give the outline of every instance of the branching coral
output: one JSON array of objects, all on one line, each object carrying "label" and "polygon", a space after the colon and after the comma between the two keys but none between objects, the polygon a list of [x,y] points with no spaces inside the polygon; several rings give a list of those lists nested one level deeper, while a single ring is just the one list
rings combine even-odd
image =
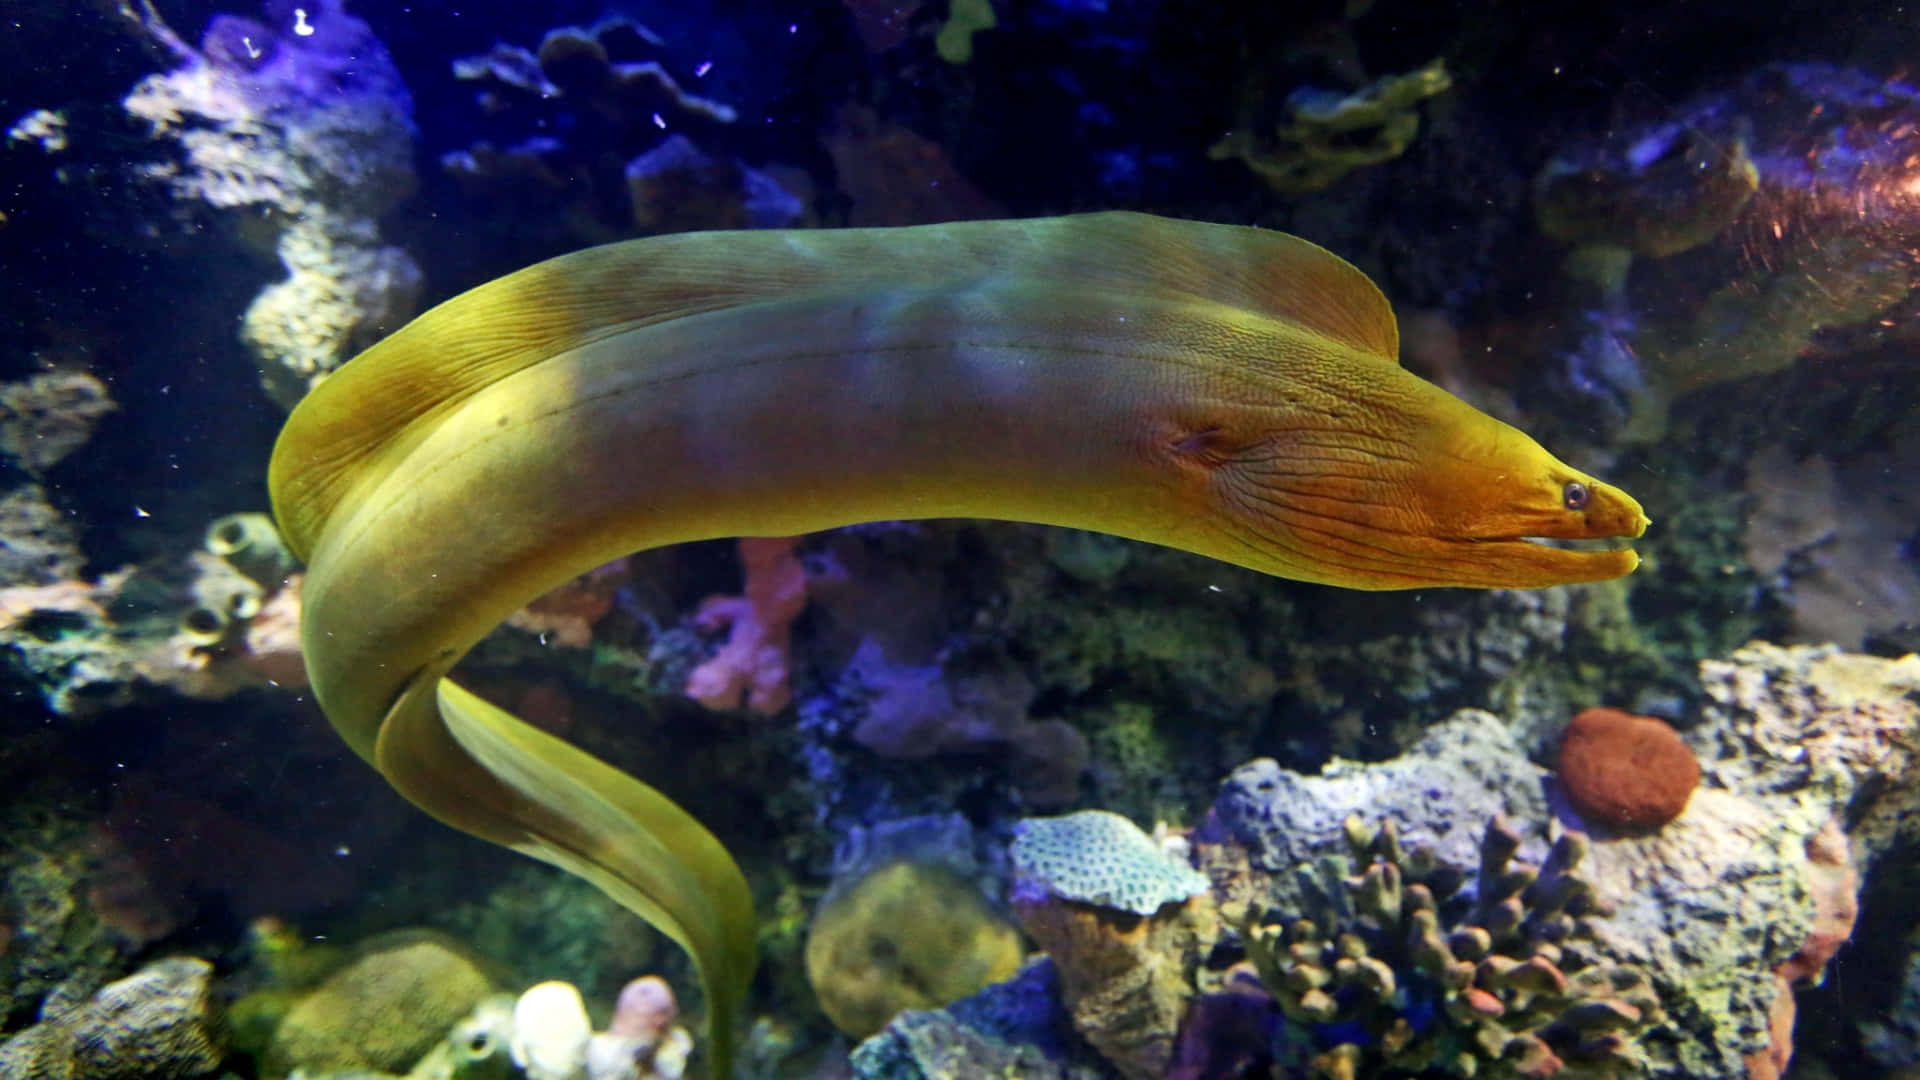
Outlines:
[{"label": "branching coral", "polygon": [[1575,873],[1588,848],[1583,834],[1565,833],[1541,867],[1513,861],[1522,838],[1497,817],[1485,830],[1474,888],[1465,889],[1467,874],[1423,849],[1407,852],[1390,820],[1377,831],[1355,815],[1344,826],[1352,860],[1334,855],[1297,869],[1307,906],[1299,913],[1261,918],[1246,930],[1249,953],[1290,1022],[1278,1052],[1317,1080],[1349,1080],[1390,1069],[1484,1078],[1615,1077],[1636,1069],[1635,1036],[1663,1018],[1659,998],[1644,972],[1597,958],[1588,948],[1587,918],[1600,914],[1590,885]]},{"label": "branching coral", "polygon": [[807,605],[807,575],[795,552],[799,537],[742,539],[737,542],[746,582],[741,596],[712,596],[703,600],[695,620],[703,631],[729,630],[729,637],[716,654],[689,675],[685,694],[711,709],[746,708],[761,715],[772,715],[784,709],[791,699],[789,646],[792,624]]}]

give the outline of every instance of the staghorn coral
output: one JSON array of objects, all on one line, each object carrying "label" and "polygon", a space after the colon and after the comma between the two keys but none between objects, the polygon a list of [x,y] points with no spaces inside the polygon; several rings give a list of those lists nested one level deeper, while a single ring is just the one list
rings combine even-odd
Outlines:
[{"label": "staghorn coral", "polygon": [[1598,958],[1591,950],[1585,920],[1600,913],[1591,886],[1576,873],[1589,845],[1581,833],[1564,833],[1540,867],[1514,861],[1523,839],[1499,817],[1487,824],[1473,889],[1462,891],[1469,875],[1426,849],[1405,850],[1390,819],[1376,830],[1355,814],[1343,826],[1351,857],[1326,857],[1296,869],[1307,902],[1299,913],[1261,915],[1245,930],[1249,954],[1290,1022],[1275,1052],[1299,1074],[1321,1080],[1347,1080],[1395,1069],[1467,1077],[1537,1080],[1553,1076],[1611,1078],[1638,1070],[1634,1038],[1663,1019],[1660,1001],[1645,971]]}]

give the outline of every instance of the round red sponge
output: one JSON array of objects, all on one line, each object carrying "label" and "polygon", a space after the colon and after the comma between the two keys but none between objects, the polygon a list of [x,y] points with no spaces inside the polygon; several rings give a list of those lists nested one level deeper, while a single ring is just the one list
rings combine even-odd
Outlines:
[{"label": "round red sponge", "polygon": [[1670,726],[1656,718],[1634,715],[1616,709],[1597,707],[1584,710],[1571,720],[1562,738],[1557,776],[1575,807],[1589,822],[1619,829],[1645,829],[1663,826],[1680,815],[1702,775],[1693,751]]}]

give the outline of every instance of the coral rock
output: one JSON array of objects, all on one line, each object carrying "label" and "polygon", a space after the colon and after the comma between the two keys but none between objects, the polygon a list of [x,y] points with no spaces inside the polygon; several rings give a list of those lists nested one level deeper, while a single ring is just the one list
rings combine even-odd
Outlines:
[{"label": "coral rock", "polygon": [[1590,823],[1614,829],[1658,828],[1682,814],[1702,774],[1695,753],[1670,726],[1655,718],[1631,715],[1611,708],[1590,708],[1573,717],[1562,739],[1557,774],[1569,798]]},{"label": "coral rock", "polygon": [[210,997],[212,966],[198,958],[174,958],[150,965],[135,974],[106,986],[89,1002],[53,1015],[0,1044],[0,1076],[22,1080],[132,1080],[148,1076],[189,1077],[212,1072],[225,1055],[216,1038],[217,1022]]},{"label": "coral rock", "polygon": [[1148,1080],[1166,1076],[1173,1061],[1177,1033],[1198,991],[1190,974],[1207,944],[1217,936],[1217,911],[1206,897],[1144,917],[1120,910],[1023,891],[1015,897],[1015,909],[1023,927],[1052,958],[1060,973],[1063,993],[1077,1030],[1128,1080]]}]

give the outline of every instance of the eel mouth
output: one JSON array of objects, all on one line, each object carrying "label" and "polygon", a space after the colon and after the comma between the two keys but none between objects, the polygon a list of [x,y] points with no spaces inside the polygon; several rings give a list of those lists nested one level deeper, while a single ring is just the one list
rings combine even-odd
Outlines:
[{"label": "eel mouth", "polygon": [[1612,580],[1634,571],[1641,563],[1638,553],[1625,545],[1596,548],[1585,544],[1579,548],[1563,546],[1564,541],[1546,537],[1513,537],[1442,541],[1454,554],[1453,567],[1465,573],[1448,583],[1500,588],[1535,588]]}]

